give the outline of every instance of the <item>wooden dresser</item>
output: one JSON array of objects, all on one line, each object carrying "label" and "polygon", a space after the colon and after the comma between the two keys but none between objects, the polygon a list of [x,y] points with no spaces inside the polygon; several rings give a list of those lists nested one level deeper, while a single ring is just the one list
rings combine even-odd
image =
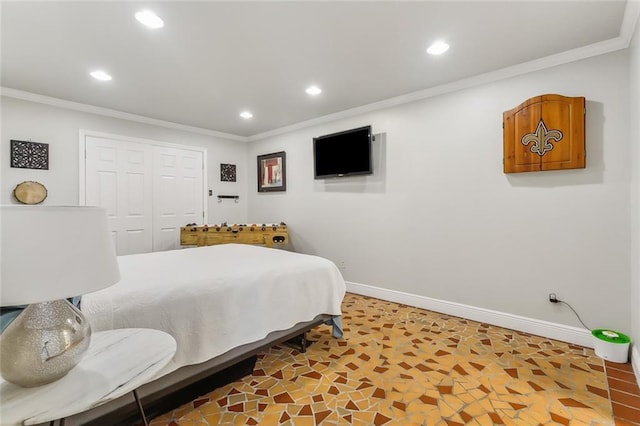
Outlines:
[{"label": "wooden dresser", "polygon": [[288,244],[289,240],[287,226],[283,223],[279,224],[256,224],[212,225],[190,226],[181,227],[180,236],[180,243],[184,246],[191,245],[200,246],[204,246],[229,243],[238,243],[264,245],[268,247],[281,246]]}]

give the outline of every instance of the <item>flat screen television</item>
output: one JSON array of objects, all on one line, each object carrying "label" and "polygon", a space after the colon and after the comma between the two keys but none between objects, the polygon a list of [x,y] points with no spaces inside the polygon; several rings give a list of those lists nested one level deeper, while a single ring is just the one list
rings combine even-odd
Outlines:
[{"label": "flat screen television", "polygon": [[314,155],[314,175],[315,179],[372,174],[372,159],[371,148],[372,134],[371,125],[340,132],[317,137],[313,139]]}]

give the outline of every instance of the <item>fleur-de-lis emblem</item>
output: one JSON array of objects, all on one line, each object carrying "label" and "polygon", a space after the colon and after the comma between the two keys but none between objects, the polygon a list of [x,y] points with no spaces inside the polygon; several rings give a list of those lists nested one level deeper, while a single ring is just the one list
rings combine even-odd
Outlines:
[{"label": "fleur-de-lis emblem", "polygon": [[535,133],[529,133],[524,135],[521,140],[521,143],[526,146],[533,142],[533,144],[530,148],[530,152],[536,153],[540,156],[542,156],[553,149],[553,145],[549,142],[553,140],[558,143],[563,137],[562,131],[556,130],[548,130],[542,119],[540,119],[537,127]]}]

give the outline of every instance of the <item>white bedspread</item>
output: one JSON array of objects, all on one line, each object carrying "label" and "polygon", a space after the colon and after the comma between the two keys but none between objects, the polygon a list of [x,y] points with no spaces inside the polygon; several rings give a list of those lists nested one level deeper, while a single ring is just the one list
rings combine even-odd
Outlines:
[{"label": "white bedspread", "polygon": [[86,313],[94,331],[131,327],[161,329],[176,338],[178,350],[172,364],[165,369],[163,375],[182,366],[203,362],[240,345],[260,340],[272,331],[287,329],[300,322],[312,320],[318,314],[341,315],[341,304],[345,291],[345,283],[336,265],[325,258],[237,243],[204,247],[124,256],[118,258],[122,279],[119,283],[103,290],[82,296],[82,311]]}]

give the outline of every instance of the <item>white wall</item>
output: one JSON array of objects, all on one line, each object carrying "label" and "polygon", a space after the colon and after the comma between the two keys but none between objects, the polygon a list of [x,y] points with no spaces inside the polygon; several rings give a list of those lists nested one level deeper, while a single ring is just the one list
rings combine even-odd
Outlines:
[{"label": "white wall", "polygon": [[[568,308],[547,302],[549,291],[573,305],[590,327],[607,327],[630,332],[630,239],[629,82],[627,52],[621,51],[497,82],[257,141],[250,145],[250,163],[260,154],[284,150],[287,154],[287,193],[258,194],[255,189],[256,170],[250,170],[249,215],[261,221],[286,221],[290,226],[292,242],[298,251],[324,256],[342,265],[345,280],[564,324],[580,326]],[[504,175],[502,171],[502,113],[533,96],[548,93],[587,97],[587,169]],[[331,181],[313,181],[312,137],[369,124],[382,136],[374,147],[383,153],[374,176]]]},{"label": "white wall", "polygon": [[[34,180],[42,183],[48,188],[48,196],[44,203],[54,205],[78,205],[79,130],[84,129],[120,135],[207,148],[208,176],[208,188],[213,190],[214,197],[208,197],[209,223],[224,221],[242,223],[247,221],[247,143],[234,141],[115,118],[106,117],[3,96],[1,100],[2,141],[0,147],[2,154],[0,169],[0,203],[16,203],[11,193],[17,184],[26,180]],[[49,143],[49,170],[18,169],[9,167],[10,139]],[[220,163],[237,164],[237,183],[220,182]],[[238,204],[228,200],[218,204],[217,194],[241,195]]]},{"label": "white wall", "polygon": [[[547,303],[547,294],[553,291],[576,308],[590,327],[608,327],[631,333],[635,341],[640,341],[640,273],[637,266],[640,256],[640,179],[636,173],[640,159],[638,120],[638,31],[631,49],[429,99],[297,131],[249,144],[3,97],[1,102],[0,203],[12,203],[11,190],[22,180],[38,180],[49,188],[48,204],[78,204],[78,129],[84,129],[208,148],[209,186],[215,194],[240,194],[240,204],[209,198],[209,222],[288,222],[296,250],[322,255],[344,266],[343,273],[349,281],[570,325],[579,325],[568,308]],[[587,169],[506,175],[502,173],[502,113],[530,97],[545,93],[587,97]],[[314,182],[312,162],[312,137],[368,124],[379,136],[374,144],[376,170],[373,176]],[[282,150],[287,152],[287,193],[256,193],[256,155]],[[50,171],[9,168],[9,139],[29,140],[50,143]],[[220,162],[238,164],[238,183],[219,182]],[[629,130],[634,144],[631,151]],[[633,161],[634,178],[630,186]]]},{"label": "white wall", "polygon": [[640,25],[636,25],[635,33],[629,50],[630,64],[629,68],[630,82],[630,102],[631,106],[630,123],[630,138],[632,150],[631,217],[632,240],[631,245],[631,337],[635,343],[633,347],[634,365],[639,382],[640,380],[640,253]]}]

